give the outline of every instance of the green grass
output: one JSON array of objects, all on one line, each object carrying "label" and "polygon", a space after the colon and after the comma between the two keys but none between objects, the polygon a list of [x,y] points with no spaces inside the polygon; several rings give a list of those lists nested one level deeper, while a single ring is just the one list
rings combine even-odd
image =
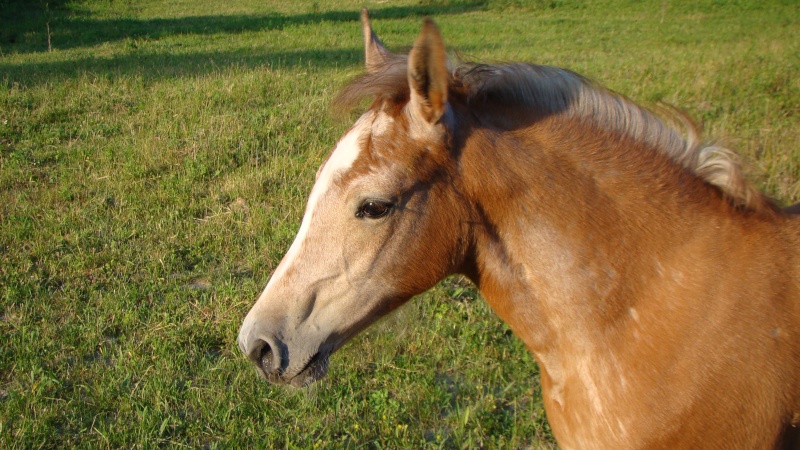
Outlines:
[{"label": "green grass", "polygon": [[360,5],[370,6],[376,30],[390,49],[406,49],[415,39],[423,15],[434,15],[449,45],[474,59],[521,60],[569,67],[643,103],[664,101],[683,108],[742,155],[756,184],[785,203],[800,198],[800,84],[800,8],[795,1],[502,1],[292,1],[71,1],[27,2],[0,0],[0,389],[0,448],[214,447],[522,448],[552,447],[539,390],[537,368],[523,346],[463,279],[450,279],[358,337],[333,357],[329,377],[306,390],[292,390],[262,383],[235,344],[239,324],[293,238],[318,164],[349,124],[330,116],[327,107],[340,85],[361,70]]}]

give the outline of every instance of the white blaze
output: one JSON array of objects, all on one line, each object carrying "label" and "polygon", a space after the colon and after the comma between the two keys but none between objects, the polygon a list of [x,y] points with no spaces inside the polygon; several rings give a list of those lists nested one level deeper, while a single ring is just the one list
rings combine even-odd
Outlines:
[{"label": "white blaze", "polygon": [[274,282],[282,277],[286,271],[293,263],[304,243],[315,211],[320,200],[331,187],[336,176],[350,168],[360,154],[359,140],[369,126],[371,119],[372,113],[366,113],[353,125],[346,135],[342,137],[326,162],[312,189],[300,228],[292,245],[275,271],[261,296],[263,298]]}]

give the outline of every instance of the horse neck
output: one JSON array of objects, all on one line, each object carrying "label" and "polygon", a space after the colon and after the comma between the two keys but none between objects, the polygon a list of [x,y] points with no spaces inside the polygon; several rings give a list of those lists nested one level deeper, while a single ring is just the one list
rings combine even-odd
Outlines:
[{"label": "horse neck", "polygon": [[668,264],[690,234],[697,241],[718,232],[729,208],[718,192],[672,162],[662,153],[614,133],[604,133],[574,119],[550,118],[513,132],[499,132],[484,128],[473,129],[463,146],[464,189],[474,201],[478,224],[472,276],[490,304],[541,360],[553,352],[588,352],[597,345],[614,345],[614,331],[648,306],[640,301]]},{"label": "horse neck", "polygon": [[[527,345],[539,363],[544,402],[553,431],[562,448],[646,448],[659,439],[680,441],[682,430],[661,428],[661,418],[679,418],[689,405],[699,408],[721,398],[719,392],[750,392],[760,373],[746,377],[728,376],[731,367],[745,366],[752,354],[741,350],[742,342],[761,349],[762,361],[791,359],[792,347],[776,353],[764,350],[765,329],[795,337],[800,323],[800,304],[790,301],[800,296],[800,266],[794,249],[800,248],[800,222],[768,211],[737,211],[717,190],[669,159],[666,153],[617,134],[602,132],[580,121],[556,117],[542,119],[511,132],[477,123],[455,138],[461,172],[456,187],[472,205],[472,247],[464,268],[492,307]],[[771,384],[796,380],[796,365],[773,377]],[[731,395],[729,403],[714,407],[734,410],[742,399]],[[754,397],[772,395],[764,389]]]}]

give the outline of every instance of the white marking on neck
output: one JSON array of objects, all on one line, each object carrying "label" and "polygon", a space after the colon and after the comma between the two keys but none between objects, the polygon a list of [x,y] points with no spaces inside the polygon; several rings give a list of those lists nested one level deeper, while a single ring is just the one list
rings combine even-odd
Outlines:
[{"label": "white marking on neck", "polygon": [[340,140],[324,165],[312,189],[300,228],[292,244],[268,283],[261,296],[263,298],[272,285],[284,275],[287,270],[291,266],[298,255],[306,239],[312,218],[320,200],[331,187],[336,176],[349,169],[361,153],[361,148],[359,144],[360,139],[369,128],[374,113],[368,112],[361,116],[351,128]]},{"label": "white marking on neck", "polygon": [[635,308],[631,307],[629,307],[628,310],[628,312],[630,316],[633,320],[635,322],[639,322],[639,315]]}]

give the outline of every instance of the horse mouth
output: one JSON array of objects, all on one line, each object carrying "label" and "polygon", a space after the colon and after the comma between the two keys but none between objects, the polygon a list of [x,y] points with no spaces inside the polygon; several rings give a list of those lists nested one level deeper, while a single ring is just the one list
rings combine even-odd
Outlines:
[{"label": "horse mouth", "polygon": [[307,386],[326,375],[329,366],[330,352],[326,351],[319,351],[311,357],[299,371],[295,375],[291,376],[286,373],[284,369],[272,370],[274,354],[269,346],[265,346],[261,351],[258,361],[259,372],[265,376],[270,383],[277,384],[288,384],[297,388]]},{"label": "horse mouth", "polygon": [[289,384],[295,387],[304,387],[324,377],[327,373],[329,365],[330,353],[321,351],[313,355],[300,372],[289,380]]}]

